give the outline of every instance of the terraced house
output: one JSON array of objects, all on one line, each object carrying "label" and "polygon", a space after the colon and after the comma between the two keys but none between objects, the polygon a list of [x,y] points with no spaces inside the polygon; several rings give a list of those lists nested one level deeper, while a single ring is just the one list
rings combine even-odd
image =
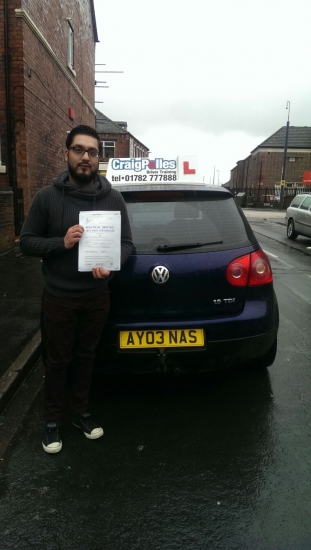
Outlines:
[{"label": "terraced house", "polygon": [[37,190],[50,183],[52,178],[65,167],[63,153],[67,131],[78,124],[87,124],[95,126],[94,92],[95,54],[95,44],[98,40],[93,0],[52,0],[0,0],[0,69],[2,77],[0,81],[0,252],[14,246],[15,236],[19,234],[24,217]]},{"label": "terraced house", "polygon": [[132,134],[129,132],[127,122],[123,121],[113,121],[97,109],[96,110],[96,129],[101,139],[100,154],[100,159],[99,170],[102,175],[106,175],[109,158],[117,157],[121,158],[144,157],[149,157],[149,149]]},{"label": "terraced house", "polygon": [[[284,126],[256,147],[247,158],[238,161],[236,166],[231,170],[231,175],[228,187],[232,190],[239,192],[246,190],[253,192],[256,196],[256,191],[273,190],[277,193],[280,191],[282,167],[284,159],[284,155],[286,132],[286,127]],[[289,126],[288,139],[286,157],[284,188],[288,191],[311,189],[310,186],[305,178],[305,174],[311,170],[311,127],[301,127]]]}]

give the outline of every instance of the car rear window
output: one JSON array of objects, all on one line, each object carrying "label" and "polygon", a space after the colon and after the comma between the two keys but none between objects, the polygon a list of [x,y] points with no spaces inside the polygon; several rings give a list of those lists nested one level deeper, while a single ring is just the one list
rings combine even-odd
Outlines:
[{"label": "car rear window", "polygon": [[294,199],[290,205],[292,207],[298,207],[301,203],[302,201],[305,197],[305,195],[297,195]]},{"label": "car rear window", "polygon": [[[132,231],[134,250],[137,254],[190,253],[206,252],[208,250],[223,250],[246,246],[257,242],[246,219],[241,214],[233,198],[229,195],[219,195],[211,193],[182,191],[174,193],[167,192],[149,193],[132,192],[123,194],[126,202]],[[191,246],[197,244],[204,245],[199,247],[187,248],[187,244]],[[180,247],[176,250],[172,250],[174,246]]]},{"label": "car rear window", "polygon": [[305,198],[300,207],[300,209],[307,210],[310,208],[311,202],[311,196],[310,196],[306,198]]}]

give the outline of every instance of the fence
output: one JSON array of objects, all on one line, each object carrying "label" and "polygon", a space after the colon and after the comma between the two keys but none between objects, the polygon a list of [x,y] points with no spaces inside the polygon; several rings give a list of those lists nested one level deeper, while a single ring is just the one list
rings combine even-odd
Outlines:
[{"label": "fence", "polygon": [[311,186],[305,187],[283,187],[282,192],[280,185],[270,188],[255,188],[257,189],[249,188],[230,188],[230,190],[235,197],[240,193],[244,195],[244,200],[242,196],[240,202],[242,206],[266,206],[287,208],[295,196],[302,193],[311,193]]}]

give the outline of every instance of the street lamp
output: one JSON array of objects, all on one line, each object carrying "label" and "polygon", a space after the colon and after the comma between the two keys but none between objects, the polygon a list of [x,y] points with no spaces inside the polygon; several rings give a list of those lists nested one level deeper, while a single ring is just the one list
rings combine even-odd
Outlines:
[{"label": "street lamp", "polygon": [[218,187],[219,185],[219,176],[220,170],[216,170],[216,171],[218,174]]},{"label": "street lamp", "polygon": [[284,193],[285,181],[286,161],[287,149],[288,141],[289,127],[290,121],[289,122],[290,113],[290,101],[287,101],[286,108],[287,110],[288,108],[288,118],[287,122],[285,138],[284,153],[282,169],[281,182],[280,203],[280,210],[282,207]]}]

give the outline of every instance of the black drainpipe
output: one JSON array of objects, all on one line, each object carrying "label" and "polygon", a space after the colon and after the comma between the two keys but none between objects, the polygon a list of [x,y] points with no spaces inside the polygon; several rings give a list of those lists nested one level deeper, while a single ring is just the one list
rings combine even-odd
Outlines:
[{"label": "black drainpipe", "polygon": [[9,183],[13,191],[14,213],[15,224],[16,226],[17,200],[17,186],[13,174],[12,144],[11,122],[9,84],[9,62],[8,39],[8,15],[7,0],[4,0],[4,39],[5,59],[4,57],[5,65],[4,69],[5,71],[5,82],[6,104],[6,112],[7,134],[7,159]]}]

